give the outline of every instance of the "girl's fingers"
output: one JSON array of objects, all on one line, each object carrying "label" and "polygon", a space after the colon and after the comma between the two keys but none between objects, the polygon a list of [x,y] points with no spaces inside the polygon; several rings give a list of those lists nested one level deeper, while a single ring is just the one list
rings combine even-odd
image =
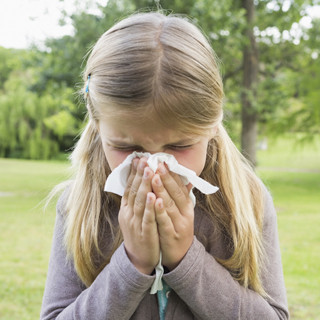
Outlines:
[{"label": "girl's fingers", "polygon": [[130,172],[127,181],[127,185],[124,193],[123,198],[128,199],[129,193],[130,190],[134,179],[136,174],[137,168],[137,167],[139,160],[138,158],[134,158],[132,162]]},{"label": "girl's fingers", "polygon": [[148,192],[147,196],[146,197],[145,209],[142,222],[142,229],[145,233],[146,232],[148,231],[150,227],[156,229],[156,227],[155,220],[156,222],[155,215],[155,211],[154,207],[156,199],[155,195],[151,192]]},{"label": "girl's fingers", "polygon": [[158,170],[159,174],[160,182],[155,178],[156,195],[162,198],[165,206],[169,214],[177,208],[183,215],[184,210],[190,201],[187,187],[183,183],[180,177],[169,172],[163,164],[159,164]]},{"label": "girl's fingers", "polygon": [[[181,219],[181,214],[178,209],[175,203],[170,196],[167,191],[164,187],[158,174],[154,174],[156,175],[153,177],[152,184],[153,190],[157,198],[162,201],[160,203],[156,202],[156,205],[159,205],[158,209],[156,213],[162,213],[161,209],[163,206],[166,213],[166,217],[170,218],[172,224],[175,229],[178,225],[179,227],[179,222]],[[158,218],[157,221],[158,223]]]},{"label": "girl's fingers", "polygon": [[128,202],[129,206],[134,207],[134,205],[142,179],[143,173],[144,173],[144,169],[146,166],[146,160],[145,158],[141,158],[137,163],[136,172],[135,176],[130,186],[129,185],[128,196]]},{"label": "girl's fingers", "polygon": [[173,223],[166,210],[163,201],[163,199],[159,198],[157,198],[155,202],[155,215],[158,226],[160,237],[162,236],[171,235],[176,232]]},{"label": "girl's fingers", "polygon": [[151,181],[153,174],[152,170],[148,167],[145,167],[138,191],[135,198],[134,205],[134,214],[139,217],[142,218],[144,214],[144,212],[146,208],[146,203],[150,203],[148,201],[147,194],[152,191],[151,182]]},{"label": "girl's fingers", "polygon": [[[189,191],[191,190],[188,190],[188,186],[186,185],[185,184],[182,179],[179,175],[173,172],[169,172],[170,176],[174,179],[178,186],[185,195],[187,198],[189,195]],[[164,166],[167,172],[168,170],[168,169],[166,165]],[[192,185],[190,188],[191,189]],[[162,163],[161,165],[163,165]]]},{"label": "girl's fingers", "polygon": [[164,186],[162,180],[159,175],[160,174],[155,174],[152,180],[152,186],[157,198],[161,198],[163,200],[163,204],[167,211],[171,213],[172,212],[176,211],[177,209],[176,205],[174,201]]}]

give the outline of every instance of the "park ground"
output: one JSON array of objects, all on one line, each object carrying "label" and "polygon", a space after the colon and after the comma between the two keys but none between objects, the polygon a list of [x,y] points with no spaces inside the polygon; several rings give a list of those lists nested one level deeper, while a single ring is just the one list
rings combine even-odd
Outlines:
[{"label": "park ground", "polygon": [[[69,173],[67,162],[51,162],[7,159],[0,159],[0,320],[31,320],[38,319],[45,282],[55,215],[54,203],[43,212],[44,199],[53,186],[69,177]],[[320,208],[320,139],[315,139],[315,143],[302,146],[296,144],[293,137],[288,136],[276,141],[268,141],[268,149],[259,151],[257,172],[271,191],[278,214],[278,223],[283,265],[291,319],[296,320],[313,320],[320,319]]]}]

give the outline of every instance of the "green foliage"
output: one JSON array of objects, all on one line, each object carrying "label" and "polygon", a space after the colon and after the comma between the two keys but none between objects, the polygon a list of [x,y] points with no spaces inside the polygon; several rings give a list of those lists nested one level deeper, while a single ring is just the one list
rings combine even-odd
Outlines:
[{"label": "green foliage", "polygon": [[51,96],[44,96],[39,99],[37,95],[25,89],[25,86],[21,84],[23,77],[28,77],[28,74],[20,74],[16,76],[13,74],[5,84],[6,94],[0,97],[0,132],[1,136],[0,155],[5,156],[39,159],[48,159],[52,153],[57,151],[58,147],[57,143],[50,138],[50,133],[43,124],[43,120],[48,113],[52,113],[55,108],[55,103]]},{"label": "green foliage", "polygon": [[27,88],[32,82],[32,73],[30,69],[23,72],[12,72],[4,87],[4,93],[0,97],[0,156],[5,157],[11,157],[35,159],[48,159],[56,156],[62,147],[67,147],[65,139],[69,138],[68,147],[70,146],[73,138],[79,130],[79,124],[71,113],[75,111],[75,107],[70,101],[71,89],[65,88],[55,92],[57,95],[46,93],[40,96]]},{"label": "green foliage", "polygon": [[[272,91],[272,96],[268,98],[269,103],[274,100],[276,107],[266,115],[266,124],[267,134],[279,135],[289,131],[294,132],[300,132],[299,141],[310,141],[314,140],[314,136],[319,133],[320,123],[320,80],[319,76],[320,72],[320,39],[318,31],[320,26],[320,19],[314,19],[312,28],[306,31],[304,36],[300,41],[300,45],[287,44],[288,52],[284,55],[286,59],[282,68],[274,73],[277,75],[274,81],[278,81],[278,90]],[[280,100],[273,99],[278,96]],[[269,90],[263,90],[267,94]]]},{"label": "green foliage", "polygon": [[255,87],[256,95],[243,90],[243,49],[247,42],[245,31],[247,27],[244,10],[240,2],[203,0],[192,1],[144,0],[109,0],[105,6],[100,5],[100,15],[93,15],[79,9],[72,16],[62,13],[61,24],[71,21],[74,28],[74,34],[55,39],[47,39],[45,51],[34,47],[27,50],[0,49],[0,155],[7,157],[23,157],[35,159],[57,157],[59,153],[70,149],[79,130],[82,126],[86,111],[85,105],[76,93],[83,85],[82,73],[88,53],[99,37],[117,21],[135,12],[153,10],[160,10],[166,13],[178,13],[187,16],[204,31],[218,56],[226,93],[225,104],[226,124],[231,135],[239,143],[241,124],[241,95],[245,92],[251,99],[255,108],[259,115],[260,133],[278,135],[288,131],[304,132],[306,137],[312,137],[315,132],[319,132],[320,116],[320,85],[319,81],[320,65],[320,43],[319,34],[320,22],[316,19],[312,19],[312,28],[301,30],[301,36],[297,36],[292,29],[306,13],[308,6],[316,4],[318,0],[308,1],[259,0],[255,2],[256,16],[254,31],[259,51],[259,73],[258,82]]},{"label": "green foliage", "polygon": [[16,50],[12,49],[8,49],[1,47],[0,48],[0,90],[4,88],[4,84],[7,80],[11,72],[13,71],[21,68],[21,60],[17,57],[23,54],[23,51],[19,52]]}]

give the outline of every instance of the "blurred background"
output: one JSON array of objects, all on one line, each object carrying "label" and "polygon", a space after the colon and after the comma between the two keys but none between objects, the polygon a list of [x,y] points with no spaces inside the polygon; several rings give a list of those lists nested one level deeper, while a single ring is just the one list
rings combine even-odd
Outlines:
[{"label": "blurred background", "polygon": [[215,0],[130,0],[82,0],[2,0],[0,15],[0,319],[38,319],[45,282],[55,215],[54,203],[43,213],[43,200],[53,186],[69,177],[67,158],[84,124],[85,106],[78,92],[83,86],[81,73],[85,65],[86,54],[101,35],[118,20],[134,12],[162,9],[166,13],[178,13],[187,16],[204,31],[219,58],[225,89],[225,125],[238,147],[251,162],[273,195],[278,214],[279,233],[291,319],[320,319],[320,87],[320,1],[266,0],[219,1]]}]

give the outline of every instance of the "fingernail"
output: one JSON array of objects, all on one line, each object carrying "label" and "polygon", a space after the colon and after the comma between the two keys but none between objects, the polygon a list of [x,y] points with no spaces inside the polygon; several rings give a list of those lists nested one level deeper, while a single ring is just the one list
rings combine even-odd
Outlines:
[{"label": "fingernail", "polygon": [[162,184],[160,177],[158,176],[155,181],[156,183],[156,185],[161,186]]},{"label": "fingernail", "polygon": [[138,159],[134,159],[132,163],[134,169],[136,169],[139,161]]},{"label": "fingernail", "polygon": [[145,168],[144,170],[144,174],[143,176],[146,180],[149,176],[149,172],[147,168]]},{"label": "fingernail", "polygon": [[148,193],[147,196],[147,202],[150,203],[152,202],[152,194]]},{"label": "fingernail", "polygon": [[166,169],[163,163],[160,163],[158,167],[158,170],[160,174],[165,174],[166,173]]},{"label": "fingernail", "polygon": [[162,201],[159,201],[158,204],[160,210],[162,210],[164,208],[163,203]]},{"label": "fingernail", "polygon": [[140,161],[139,164],[140,169],[144,169],[146,165],[146,163],[144,161]]}]

